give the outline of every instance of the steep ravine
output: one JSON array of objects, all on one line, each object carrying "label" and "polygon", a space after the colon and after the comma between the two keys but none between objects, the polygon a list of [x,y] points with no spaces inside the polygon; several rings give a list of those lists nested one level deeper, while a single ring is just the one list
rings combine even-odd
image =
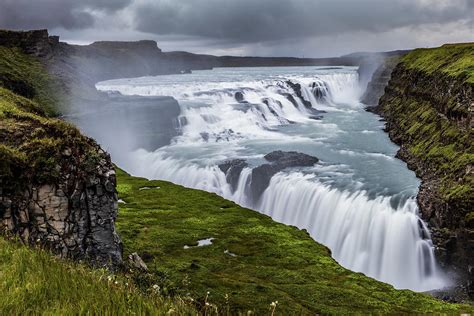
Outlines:
[{"label": "steep ravine", "polygon": [[[422,181],[417,199],[423,219],[429,223],[439,263],[449,272],[453,272],[461,286],[469,295],[474,296],[474,270],[474,166],[474,144],[472,131],[474,106],[474,44],[462,44],[458,45],[447,45],[434,49],[418,49],[402,58],[391,74],[391,78],[376,108],[372,109],[382,115],[387,121],[386,128],[391,139],[402,147],[397,156],[404,160]],[[373,93],[369,91],[366,95]]]}]

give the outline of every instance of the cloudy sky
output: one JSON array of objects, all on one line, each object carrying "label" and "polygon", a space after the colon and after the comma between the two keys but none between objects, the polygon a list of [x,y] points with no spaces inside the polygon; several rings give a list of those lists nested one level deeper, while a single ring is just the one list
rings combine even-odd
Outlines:
[{"label": "cloudy sky", "polygon": [[220,55],[245,55],[313,57],[336,56],[357,51],[380,51],[419,47],[437,46],[447,42],[474,41],[474,0],[0,0],[0,28],[21,29],[48,28],[51,34],[60,35],[63,41],[84,44],[97,40],[123,40],[156,39],[163,50],[185,50],[198,53],[208,53]]}]

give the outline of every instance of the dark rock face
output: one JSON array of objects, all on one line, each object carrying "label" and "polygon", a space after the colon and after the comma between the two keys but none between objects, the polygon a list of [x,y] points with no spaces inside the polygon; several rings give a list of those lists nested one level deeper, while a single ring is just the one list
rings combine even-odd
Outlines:
[{"label": "dark rock face", "polygon": [[248,166],[248,164],[245,160],[241,159],[234,159],[236,160],[227,161],[219,165],[218,166],[220,170],[226,174],[226,179],[229,184],[230,184],[233,191],[237,188],[237,186],[242,170]]},{"label": "dark rock face", "polygon": [[47,57],[51,56],[54,48],[59,42],[59,37],[56,36],[50,37],[47,30],[43,29],[44,30],[36,30],[21,32],[16,31],[0,30],[0,46],[13,47],[18,47],[26,53],[39,57]]},{"label": "dark rock face", "polygon": [[467,291],[468,296],[472,299],[474,299],[474,266],[469,266],[468,272]]},{"label": "dark rock face", "polygon": [[312,166],[317,163],[320,159],[306,154],[295,152],[274,151],[263,157],[271,163],[267,164],[264,164],[253,169],[252,173],[251,192],[253,201],[256,202],[268,186],[272,177],[277,173],[287,168],[294,167],[307,167]]},{"label": "dark rock face", "polygon": [[275,151],[263,156],[268,161],[283,167],[283,168],[301,166],[301,167],[306,166],[311,166],[320,161],[315,157],[302,153],[295,152],[293,151],[289,152],[279,151]]},{"label": "dark rock face", "polygon": [[380,97],[384,94],[385,88],[388,84],[391,77],[391,74],[397,63],[400,58],[394,57],[385,59],[375,71],[372,76],[372,80],[368,83],[367,88],[362,97],[361,102],[368,105],[367,110],[372,112],[376,110]]},{"label": "dark rock face", "polygon": [[91,170],[78,170],[75,164],[71,163],[74,159],[74,147],[63,151],[64,165],[60,166],[61,176],[56,183],[29,183],[25,191],[14,194],[11,190],[0,189],[0,229],[5,233],[18,236],[26,243],[32,245],[41,245],[51,250],[62,257],[66,258],[86,260],[96,266],[102,266],[114,269],[122,263],[122,243],[115,230],[115,221],[118,209],[115,172],[109,156],[96,145],[96,151],[99,158],[98,164]]},{"label": "dark rock face", "polygon": [[[298,83],[292,83],[294,82],[288,80],[286,83],[295,93],[296,95],[301,101],[306,108],[311,108],[312,106],[311,102],[305,100],[302,94],[302,88],[300,84]],[[289,95],[291,96],[287,96],[287,97],[291,103],[292,102],[297,108],[297,104],[293,96]]]},{"label": "dark rock face", "polygon": [[237,102],[242,103],[244,103],[245,102],[243,93],[239,91],[235,93],[234,98],[235,98]]},{"label": "dark rock face", "polygon": [[317,101],[318,100],[322,100],[327,97],[327,93],[329,90],[329,89],[326,83],[319,83],[313,82],[311,85],[311,89],[313,94]]}]

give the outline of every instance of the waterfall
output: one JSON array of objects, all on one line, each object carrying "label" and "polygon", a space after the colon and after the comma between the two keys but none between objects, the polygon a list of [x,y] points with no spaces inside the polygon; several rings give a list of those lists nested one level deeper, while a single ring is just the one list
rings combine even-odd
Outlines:
[{"label": "waterfall", "polygon": [[[117,91],[130,95],[168,95],[177,98],[181,108],[179,123],[180,135],[174,139],[172,144],[152,152],[140,149],[131,154],[118,164],[136,176],[166,180],[189,187],[216,193],[243,206],[252,208],[270,216],[276,221],[306,229],[314,239],[330,248],[335,259],[343,266],[391,284],[398,288],[422,291],[443,287],[445,281],[437,267],[429,231],[418,215],[417,205],[413,198],[405,198],[394,207],[393,196],[380,189],[374,194],[361,189],[358,181],[352,180],[353,184],[345,187],[322,181],[324,177],[309,170],[285,170],[273,176],[258,202],[251,198],[252,168],[262,164],[263,153],[255,149],[301,142],[312,148],[318,143],[305,134],[283,132],[281,127],[328,126],[328,140],[333,136],[332,130],[337,129],[337,124],[320,121],[321,110],[334,113],[345,113],[346,123],[356,111],[362,111],[357,101],[360,95],[357,71],[352,70],[307,76],[279,75],[259,80],[228,79],[233,73],[218,78],[208,77],[204,81],[199,73],[188,77],[167,77],[158,83],[154,77],[110,81],[98,84],[98,90]],[[243,158],[250,163],[240,173],[237,184],[232,188],[218,165],[227,159]],[[357,150],[357,156],[349,147],[335,151],[352,159],[384,159],[384,163],[395,164],[395,160],[385,154]],[[325,176],[345,175],[351,180],[350,167],[334,165],[338,172],[326,172]],[[372,134],[387,138],[378,130],[367,130],[365,125],[361,135],[363,141]],[[326,145],[333,146],[334,141],[328,141]]]},{"label": "waterfall", "polygon": [[370,201],[364,191],[352,193],[331,188],[320,183],[311,176],[306,176],[298,173],[284,174],[279,173],[273,177],[257,208],[277,221],[296,226],[302,229],[307,229],[311,236],[331,249],[333,257],[344,266],[354,271],[362,272],[369,276],[391,284],[398,288],[408,288],[419,291],[425,291],[443,286],[444,282],[439,276],[433,254],[432,245],[427,228],[418,217],[417,206],[413,199],[409,199],[398,208],[392,208],[389,197],[380,196]]}]

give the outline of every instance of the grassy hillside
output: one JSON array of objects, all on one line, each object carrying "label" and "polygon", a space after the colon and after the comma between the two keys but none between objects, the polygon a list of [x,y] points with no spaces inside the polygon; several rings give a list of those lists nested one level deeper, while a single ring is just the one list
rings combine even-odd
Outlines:
[{"label": "grassy hillside", "polygon": [[178,299],[172,300],[153,293],[146,296],[136,289],[130,280],[121,276],[114,276],[104,270],[92,270],[82,265],[58,260],[46,252],[38,249],[33,250],[11,241],[6,241],[0,237],[0,293],[0,315],[34,315],[38,314],[57,315],[72,315],[85,314],[108,315],[172,315],[195,314],[192,308],[184,302]]},{"label": "grassy hillside", "polygon": [[57,114],[60,108],[59,100],[52,91],[57,84],[47,73],[43,65],[32,57],[25,55],[18,50],[0,46],[0,183],[12,192],[26,184],[28,180],[37,183],[52,181],[59,176],[63,150],[74,148],[79,157],[78,166],[84,166],[84,169],[93,168],[97,156],[95,143],[83,135],[73,126],[61,120],[50,117]]},{"label": "grassy hillside", "polygon": [[24,54],[19,49],[0,46],[0,86],[5,88],[20,96],[25,97],[35,102],[41,106],[41,110],[47,115],[52,116],[59,114],[61,109],[61,103],[60,105],[61,95],[64,93],[59,82],[50,76],[42,64],[33,57]]},{"label": "grassy hillside", "polygon": [[[12,196],[19,194],[31,183],[54,183],[61,173],[62,152],[67,148],[71,148],[80,160],[72,162],[66,161],[82,169],[95,168],[97,163],[97,147],[93,141],[85,137],[73,126],[63,121],[50,117],[56,115],[60,106],[59,101],[51,92],[55,85],[41,63],[15,49],[0,47],[0,193]],[[166,315],[170,311],[176,314],[196,314],[195,310],[188,304],[179,299],[166,299],[157,292],[149,291],[145,294],[139,289],[135,288],[133,280],[125,275],[114,276],[103,270],[92,270],[82,265],[58,260],[49,253],[38,249],[31,250],[15,242],[0,238],[0,315],[49,314],[61,315],[84,314],[91,313],[113,315],[133,314]],[[4,210],[0,208],[0,215]]]},{"label": "grassy hillside", "polygon": [[[390,286],[342,268],[331,257],[328,249],[312,240],[306,232],[272,221],[269,217],[241,207],[214,194],[186,188],[163,181],[153,181],[132,177],[118,169],[118,192],[122,200],[117,227],[124,243],[126,254],[136,250],[146,262],[154,278],[164,294],[175,294],[188,295],[195,299],[197,306],[203,311],[212,309],[204,303],[216,305],[220,312],[254,311],[258,314],[269,313],[272,302],[278,301],[276,312],[283,315],[367,313],[459,313],[467,308],[435,300],[427,295],[406,291],[399,291]],[[210,245],[197,247],[198,241],[213,238]]]},{"label": "grassy hillside", "polygon": [[429,73],[441,72],[452,77],[461,77],[467,82],[474,84],[474,43],[467,43],[463,44],[447,44],[437,48],[417,49],[409,53],[403,58],[403,62],[408,68],[420,70]]}]

